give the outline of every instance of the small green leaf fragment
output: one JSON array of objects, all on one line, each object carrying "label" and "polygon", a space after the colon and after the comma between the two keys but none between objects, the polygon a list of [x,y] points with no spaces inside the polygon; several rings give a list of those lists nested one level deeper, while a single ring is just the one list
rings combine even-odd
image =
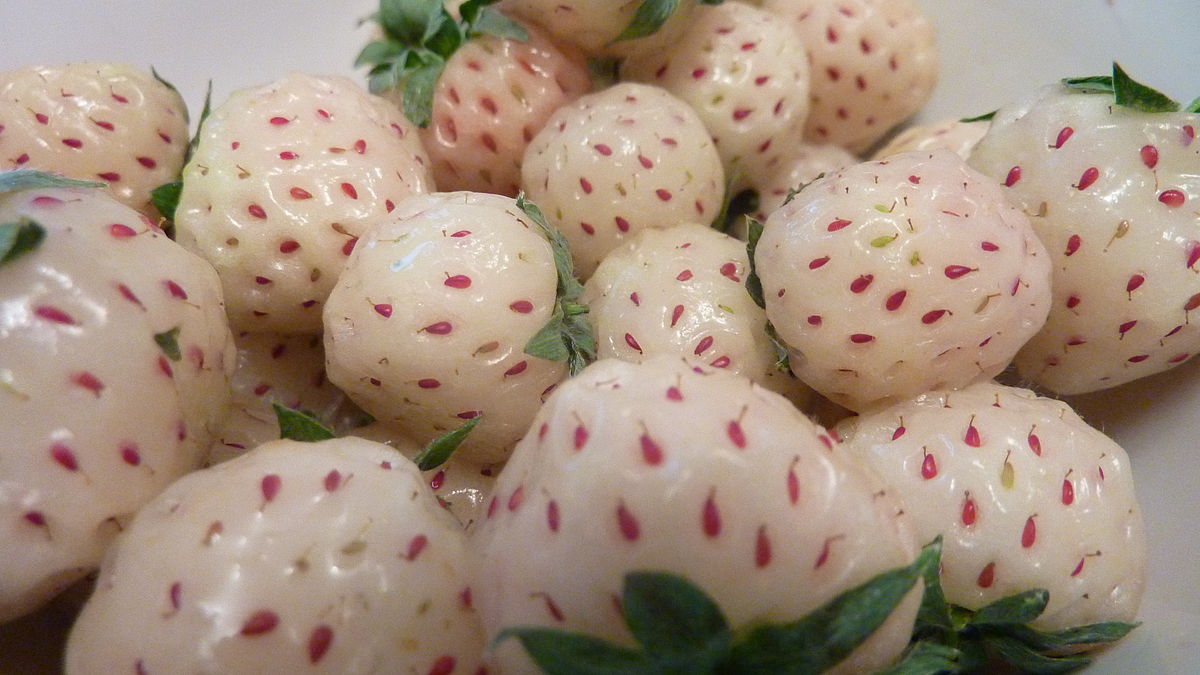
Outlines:
[{"label": "small green leaf fragment", "polygon": [[997,111],[993,110],[993,111],[981,114],[976,116],[963,118],[958,121],[963,123],[969,123],[987,121],[991,121],[994,117]]},{"label": "small green leaf fragment", "polygon": [[1031,648],[1015,638],[1001,635],[985,635],[983,642],[995,650],[1003,660],[1019,669],[1021,672],[1033,675],[1052,675],[1074,671],[1089,665],[1092,661],[1089,657],[1081,655],[1057,657],[1048,656]]},{"label": "small green leaf fragment", "polygon": [[646,656],[635,650],[615,645],[601,639],[583,634],[538,627],[515,627],[502,630],[497,636],[492,646],[512,637],[519,639],[533,662],[547,675],[659,675],[659,671]]},{"label": "small green leaf fragment", "polygon": [[1131,78],[1118,63],[1114,61],[1112,81],[1114,92],[1114,100],[1119,105],[1144,112],[1177,112],[1180,108],[1179,103],[1162,93]]},{"label": "small green leaf fragment", "polygon": [[282,405],[274,401],[273,407],[280,430],[280,438],[285,439],[304,442],[316,442],[335,438],[335,434],[312,415]]},{"label": "small green leaf fragment", "polygon": [[177,87],[172,83],[161,76],[152,65],[150,69],[154,79],[169,89],[178,93]]},{"label": "small green leaf fragment", "polygon": [[612,43],[642,38],[654,34],[668,20],[679,4],[679,0],[643,0],[637,9],[630,23]]},{"label": "small green leaf fragment", "polygon": [[0,267],[34,250],[44,241],[46,231],[38,222],[23,218],[15,223],[0,224]]},{"label": "small green leaf fragment", "polygon": [[887,246],[898,238],[899,234],[894,234],[890,235],[883,235],[875,238],[870,241],[870,246],[877,248],[882,248]]},{"label": "small green leaf fragment", "polygon": [[747,228],[747,251],[750,269],[745,282],[745,286],[752,299],[760,308],[765,308],[762,284],[757,272],[755,261],[755,252],[763,232],[763,223],[750,216],[746,216]]},{"label": "small green leaf fragment", "polygon": [[491,8],[486,7],[481,9],[476,19],[470,23],[470,31],[471,35],[482,34],[523,42],[529,42],[529,33],[523,26],[499,12]]},{"label": "small green leaf fragment", "polygon": [[621,604],[626,622],[634,637],[652,657],[665,657],[676,662],[681,658],[707,653],[722,654],[728,647],[731,637],[725,617],[715,602],[701,589],[683,577],[666,572],[631,572],[625,576]]},{"label": "small green leaf fragment", "polygon": [[182,189],[182,181],[178,180],[163,184],[151,190],[151,202],[161,215],[165,218],[172,221],[174,220]]},{"label": "small green leaf fragment", "polygon": [[15,192],[32,189],[57,188],[96,188],[105,187],[105,183],[99,182],[76,180],[32,169],[15,169],[17,170],[0,171],[0,195]]},{"label": "small green leaf fragment", "polygon": [[386,40],[376,40],[365,45],[356,58],[354,66],[358,67],[366,65],[373,65],[388,62],[403,55],[405,48],[397,42]]},{"label": "small green leaf fragment", "polygon": [[777,371],[791,375],[790,364],[790,354],[785,344],[778,334],[772,322],[768,320],[765,326],[765,331],[771,343],[775,359],[774,366]]},{"label": "small green leaf fragment", "polygon": [[445,62],[442,58],[432,54],[425,64],[410,73],[404,83],[403,96],[403,107],[406,117],[417,126],[423,128],[427,127],[432,120],[432,103],[434,87],[437,80],[444,68]]},{"label": "small green leaf fragment", "polygon": [[1193,100],[1184,108],[1183,112],[1190,113],[1195,113],[1200,112],[1200,97]]},{"label": "small green leaf fragment", "polygon": [[443,0],[381,0],[377,20],[389,36],[403,43],[413,45],[420,44],[427,35],[431,25],[444,11]]},{"label": "small green leaf fragment", "polygon": [[424,48],[444,59],[448,59],[467,39],[466,29],[463,25],[455,21],[448,13],[444,13],[430,25],[430,32],[424,41]]},{"label": "small green leaf fragment", "polygon": [[482,419],[484,415],[478,414],[457,428],[436,438],[426,445],[413,460],[421,471],[427,471],[438,467],[445,463]]},{"label": "small green leaf fragment", "polygon": [[1069,78],[1064,78],[1061,83],[1067,87],[1081,93],[1096,94],[1109,94],[1113,93],[1113,80],[1111,76],[1106,75],[1102,76],[1096,76]]},{"label": "small green leaf fragment", "polygon": [[173,361],[178,361],[182,358],[180,348],[178,342],[178,336],[180,332],[180,327],[176,327],[154,335],[154,341],[167,358]]},{"label": "small green leaf fragment", "polygon": [[977,626],[1005,626],[1026,624],[1038,618],[1044,610],[1049,600],[1049,593],[1044,589],[1033,589],[1003,598],[986,605],[975,612],[970,621],[970,625]]}]

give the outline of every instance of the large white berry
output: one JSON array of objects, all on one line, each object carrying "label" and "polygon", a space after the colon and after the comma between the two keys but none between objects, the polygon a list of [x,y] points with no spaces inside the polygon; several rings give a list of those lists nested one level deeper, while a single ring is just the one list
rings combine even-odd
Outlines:
[{"label": "large white berry", "polygon": [[474,673],[483,649],[479,624],[472,605],[465,539],[460,527],[434,499],[414,465],[387,447],[361,439],[345,438],[310,444],[291,441],[273,441],[244,456],[182,478],[145,507],[128,526],[102,568],[95,591],[72,630],[66,657],[67,672],[201,672],[246,673],[311,671],[333,673],[407,672]]},{"label": "large white berry", "polygon": [[1049,307],[1049,260],[1025,216],[1006,201],[1000,187],[949,151],[907,153],[853,166],[814,182],[768,218],[755,257],[762,284],[767,313],[791,353],[791,368],[807,383],[836,402],[856,410],[941,387],[958,387],[999,374],[1023,343],[1042,326]]},{"label": "large white berry", "polygon": [[846,450],[865,459],[881,473],[904,502],[921,538],[944,537],[942,584],[949,602],[973,609],[1014,594],[1036,588],[1049,590],[1049,605],[1034,625],[1047,631],[1106,621],[1133,621],[1145,583],[1146,543],[1141,511],[1136,500],[1129,459],[1119,445],[1085,423],[1065,403],[1036,396],[1033,392],[984,382],[959,391],[934,391],[869,415],[853,418],[839,426]]}]

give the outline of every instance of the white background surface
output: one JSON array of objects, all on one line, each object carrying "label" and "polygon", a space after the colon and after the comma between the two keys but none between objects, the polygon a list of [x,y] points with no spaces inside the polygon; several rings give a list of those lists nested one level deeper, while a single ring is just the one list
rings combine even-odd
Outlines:
[{"label": "white background surface", "polygon": [[[233,89],[267,82],[290,70],[353,75],[352,62],[367,33],[357,22],[372,10],[372,0],[0,0],[0,70],[41,62],[108,60],[154,67],[181,90],[194,111],[198,111],[207,79],[213,79],[214,102],[220,102]],[[1114,58],[1139,79],[1185,102],[1200,95],[1200,8],[1195,0],[920,0],[938,26],[942,79],[921,119],[960,117],[990,111],[1037,85],[1062,77],[1107,73]],[[1171,372],[1114,390],[1071,400],[1092,423],[1112,434],[1130,453],[1147,522],[1152,558],[1142,627],[1088,670],[1089,675],[1128,673],[1187,675],[1200,672],[1200,505],[1200,362],[1198,358]]]}]

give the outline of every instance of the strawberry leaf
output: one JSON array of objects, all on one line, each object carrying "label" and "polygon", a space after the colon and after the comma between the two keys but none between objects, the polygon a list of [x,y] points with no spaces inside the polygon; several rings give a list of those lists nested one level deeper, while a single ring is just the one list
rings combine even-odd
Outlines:
[{"label": "strawberry leaf", "polygon": [[531,627],[517,627],[503,630],[497,636],[493,645],[512,637],[518,638],[533,661],[546,675],[660,675],[660,671],[652,661],[637,650],[619,646],[585,634],[567,632],[554,629]]},{"label": "strawberry leaf", "polygon": [[757,273],[755,261],[755,252],[763,231],[763,223],[750,216],[746,216],[747,228],[747,250],[750,270],[745,281],[745,286],[752,299],[761,308],[765,308],[762,283]]},{"label": "strawberry leaf", "polygon": [[335,434],[312,415],[308,413],[290,408],[276,402],[272,404],[280,430],[280,438],[304,442],[315,442],[335,438]]},{"label": "strawberry leaf", "polygon": [[679,0],[643,0],[637,9],[629,25],[611,42],[615,43],[645,37],[656,33],[678,7]]},{"label": "strawberry leaf", "polygon": [[1027,645],[1039,651],[1052,651],[1072,647],[1109,643],[1123,638],[1140,624],[1121,622],[1104,622],[1054,631],[1044,632],[1025,626],[1012,627],[1004,632],[1018,639]]},{"label": "strawberry leaf", "polygon": [[181,329],[178,326],[167,331],[154,334],[154,341],[166,357],[172,361],[180,361],[182,357],[180,348],[178,342],[178,335]]},{"label": "strawberry leaf", "polygon": [[432,440],[419,452],[413,460],[421,471],[427,471],[438,467],[445,463],[459,446],[477,425],[483,416],[479,414],[457,428]]},{"label": "strawberry leaf", "polygon": [[1098,94],[1110,94],[1114,92],[1112,76],[1090,76],[1088,77],[1066,78],[1062,80],[1062,84],[1081,93]]},{"label": "strawberry leaf", "polygon": [[22,219],[17,222],[0,224],[0,267],[36,249],[45,238],[45,229],[37,223],[28,219]]},{"label": "strawberry leaf", "polygon": [[15,169],[17,170],[0,171],[0,195],[32,189],[55,188],[91,188],[104,187],[105,183],[77,180],[32,169]]},{"label": "strawberry leaf", "polygon": [[1088,94],[1111,94],[1118,105],[1143,112],[1175,112],[1180,110],[1180,104],[1164,94],[1133,79],[1117,62],[1112,62],[1112,76],[1098,76],[1064,79],[1063,84],[1069,88]]},{"label": "strawberry leaf", "polygon": [[975,116],[960,119],[959,121],[963,123],[968,123],[984,121],[989,121],[993,119],[997,111],[993,110],[993,111]]},{"label": "strawberry leaf", "polygon": [[1183,112],[1190,113],[1195,113],[1200,112],[1200,96],[1191,102],[1184,108]]},{"label": "strawberry leaf", "polygon": [[914,634],[918,637],[945,637],[954,631],[950,608],[946,601],[940,579],[940,551],[939,559],[925,568],[924,575],[924,588],[922,600],[914,626]]},{"label": "strawberry leaf", "polygon": [[470,20],[471,34],[484,34],[526,43],[529,39],[529,33],[523,26],[490,7],[482,7],[476,18]]},{"label": "strawberry leaf", "polygon": [[775,357],[775,361],[774,366],[777,371],[791,375],[790,364],[790,354],[786,346],[783,341],[779,336],[773,324],[768,320],[765,326],[765,332],[770,341]]},{"label": "strawberry leaf", "polygon": [[940,538],[925,546],[913,564],[881,573],[860,586],[845,592],[800,620],[786,624],[758,626],[735,645],[727,663],[737,672],[794,674],[822,672],[839,663],[870,636],[887,619],[929,567],[935,566],[940,558],[941,542]]},{"label": "strawberry leaf", "polygon": [[677,668],[686,664],[689,672],[707,672],[728,652],[732,639],[725,616],[715,602],[698,587],[682,577],[664,572],[636,572],[625,575],[622,598],[622,606],[625,620],[633,636],[654,659]]},{"label": "strawberry leaf", "polygon": [[403,91],[403,107],[406,117],[418,126],[424,128],[430,123],[432,116],[432,103],[434,87],[438,78],[445,66],[445,62],[439,57],[431,56],[428,63],[410,72],[404,84]]},{"label": "strawberry leaf", "polygon": [[399,42],[412,45],[420,44],[430,32],[432,23],[444,13],[442,0],[381,0],[377,20],[386,33]]},{"label": "strawberry leaf", "polygon": [[151,190],[150,200],[153,205],[162,216],[170,221],[174,220],[183,186],[181,179],[163,184]]},{"label": "strawberry leaf", "polygon": [[578,302],[583,289],[575,274],[569,247],[561,232],[549,225],[539,207],[525,199],[524,192],[516,197],[516,205],[540,228],[550,245],[557,273],[556,303],[550,319],[525,345],[524,352],[532,356],[553,361],[567,361],[568,371],[572,376],[576,374],[597,356],[594,333],[587,317],[588,307]]},{"label": "strawberry leaf", "polygon": [[1025,624],[1031,622],[1041,615],[1049,601],[1049,593],[1044,589],[1034,589],[1003,598],[981,608],[974,613],[969,622],[971,626],[1005,626]]},{"label": "strawberry leaf", "polygon": [[957,649],[949,646],[932,642],[918,641],[909,648],[899,662],[888,668],[877,672],[873,675],[935,675],[941,673],[953,673],[964,672],[959,660],[962,655]]},{"label": "strawberry leaf", "polygon": [[990,647],[1005,661],[1019,669],[1021,672],[1033,675],[1051,675],[1070,672],[1085,667],[1091,663],[1091,659],[1081,655],[1058,657],[1048,656],[1033,649],[1017,639],[1001,635],[992,635],[984,638],[984,642]]}]

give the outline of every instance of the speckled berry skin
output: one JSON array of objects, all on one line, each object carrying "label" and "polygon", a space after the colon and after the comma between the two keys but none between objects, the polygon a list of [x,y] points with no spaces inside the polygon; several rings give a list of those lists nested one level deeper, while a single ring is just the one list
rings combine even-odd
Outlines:
[{"label": "speckled berry skin", "polygon": [[692,106],[710,132],[734,191],[748,186],[754,178],[777,167],[788,152],[801,141],[809,108],[809,74],[803,42],[795,26],[764,10],[739,2],[727,2],[718,6],[700,6],[684,34],[667,49],[643,53],[625,60],[621,66],[621,78],[661,86]]},{"label": "speckled berry skin", "polygon": [[231,382],[233,394],[232,405],[206,461],[210,465],[231,459],[268,441],[280,438],[280,430],[273,404],[278,403],[289,408],[309,413],[340,435],[362,422],[366,417],[341,390],[328,381],[325,371],[323,340],[320,335],[285,335],[241,332],[234,337],[237,350],[236,367]]},{"label": "speckled berry skin", "polygon": [[640,3],[626,0],[502,0],[499,8],[506,14],[541,26],[558,42],[577,46],[587,54],[594,56],[626,56],[644,50],[655,50],[674,43],[685,30],[698,4],[695,0],[681,0],[671,17],[658,31],[650,36],[630,41],[614,42],[630,23]]},{"label": "speckled berry skin", "polygon": [[996,375],[1008,364],[1021,345],[1042,326],[1050,306],[1049,258],[1025,216],[1007,202],[1000,187],[949,151],[903,153],[881,161],[858,164],[814,182],[769,217],[755,255],[768,316],[791,353],[791,369],[810,386],[841,405],[858,411],[941,387],[955,388]]},{"label": "speckled berry skin", "polygon": [[213,111],[201,131],[200,142],[183,175],[183,189],[176,215],[177,240],[209,261],[221,276],[232,327],[240,331],[317,334],[321,331],[321,308],[358,237],[370,225],[384,220],[402,198],[433,190],[428,159],[410,122],[389,102],[370,95],[345,77],[320,77],[294,73],[265,86],[238,91]]},{"label": "speckled berry skin", "polygon": [[437,504],[414,465],[387,447],[361,439],[346,438],[314,443],[275,440],[238,459],[183,477],[145,507],[131,523],[104,563],[96,588],[72,630],[66,654],[66,673],[169,672],[257,673],[270,672],[369,673],[379,672],[474,673],[483,648],[479,623],[471,602],[464,535],[456,522]]},{"label": "speckled berry skin", "polygon": [[[556,109],[588,92],[592,88],[585,61],[576,50],[556,45],[540,30],[529,27],[529,41],[520,41],[488,35],[473,36],[453,54],[439,78],[433,93],[432,121],[418,133],[431,159],[434,180],[440,191],[469,191],[497,193],[515,197],[520,189],[521,163],[527,145]],[[402,92],[393,90],[384,95],[398,104],[402,104]]]},{"label": "speckled berry skin", "polygon": [[43,170],[82,180],[107,182],[110,193],[122,203],[152,217],[159,216],[150,202],[150,191],[178,176],[189,139],[186,106],[178,93],[142,70],[115,63],[77,63],[51,66],[31,66],[0,73],[0,170],[19,168]]},{"label": "speckled berry skin", "polygon": [[938,61],[932,25],[915,0],[761,0],[762,7],[793,23],[799,30],[808,53],[812,72],[810,86],[812,102],[805,135],[809,143],[833,143],[857,152],[865,151],[893,127],[920,109],[931,94],[937,77]]},{"label": "speckled berry skin", "polygon": [[[477,463],[463,458],[455,452],[444,464],[421,473],[439,503],[451,513],[468,532],[483,518],[487,497],[491,494],[495,479],[500,469],[499,465]],[[376,422],[352,430],[347,434],[381,443],[394,449],[412,461],[424,448],[410,439],[399,429],[380,422]]]},{"label": "speckled berry skin", "polygon": [[926,124],[911,125],[892,138],[885,144],[874,151],[873,158],[880,159],[903,152],[942,149],[949,150],[966,160],[975,146],[988,131],[989,125],[987,121],[976,121],[970,122],[957,119],[948,119]]},{"label": "speckled berry skin", "polygon": [[[34,189],[0,195],[0,224],[33,219],[46,230],[46,239],[32,252],[0,266],[0,468],[0,557],[4,562],[0,583],[0,621],[21,616],[96,567],[115,534],[134,512],[177,477],[197,467],[211,443],[229,400],[234,350],[222,307],[219,283],[210,266],[172,242],[144,217],[99,190]],[[176,329],[177,360],[160,348],[154,336]]]},{"label": "speckled berry skin", "polygon": [[873,414],[847,420],[838,426],[846,451],[871,463],[902,499],[916,526],[919,539],[944,536],[942,584],[949,602],[971,609],[1032,588],[1049,590],[1049,605],[1033,626],[1053,630],[1106,621],[1132,621],[1136,616],[1145,581],[1146,553],[1145,532],[1126,453],[1116,443],[1088,425],[1063,402],[1036,396],[1033,392],[984,381],[960,391],[934,391]]},{"label": "speckled berry skin", "polygon": [[[829,144],[813,145],[801,143],[790,147],[784,159],[774,170],[752,177],[751,188],[757,192],[759,200],[755,218],[763,222],[787,200],[789,194],[825,174],[830,174],[859,162],[858,158],[839,146]],[[745,223],[737,223],[739,238],[745,238]]]},{"label": "speckled berry skin", "polygon": [[[735,632],[759,621],[792,621],[882,571],[909,564],[916,552],[901,510],[876,477],[842,452],[835,441],[783,398],[727,371],[699,368],[680,359],[665,357],[636,364],[610,359],[599,361],[562,385],[547,402],[500,475],[485,518],[471,540],[478,557],[472,590],[489,637],[508,626],[547,626],[629,643],[618,605],[624,573],[636,570],[662,570],[686,576],[717,601]],[[834,672],[869,672],[891,663],[908,642],[919,591],[915,590],[885,624]],[[510,640],[493,652],[501,672],[533,672],[519,644]]]},{"label": "speckled berry skin", "polygon": [[525,430],[547,392],[566,376],[566,365],[525,354],[525,345],[550,319],[556,300],[557,276],[550,245],[539,228],[509,197],[461,192],[415,197],[398,204],[392,218],[365,233],[330,297],[325,310],[325,346],[329,379],[376,419],[400,427],[418,443],[425,443],[481,413],[486,415],[458,451],[477,462],[502,462]]},{"label": "speckled berry skin", "polygon": [[1053,392],[1071,394],[1104,389],[1171,368],[1200,352],[1200,331],[1192,313],[1200,306],[1200,218],[1195,207],[1200,196],[1200,143],[1194,138],[1200,127],[1200,114],[1145,113],[1114,105],[1111,96],[1069,92],[1059,84],[1042,89],[998,112],[987,135],[972,153],[970,164],[1004,184],[1009,198],[1025,210],[1053,259],[1054,297],[1047,325],[1015,359],[1021,376]]},{"label": "speckled berry skin", "polygon": [[724,193],[724,173],[715,146],[699,117],[686,103],[661,88],[637,83],[623,83],[579,99],[556,112],[528,146],[522,168],[522,186],[530,200],[540,205],[549,222],[562,232],[570,245],[578,275],[585,280],[607,253],[640,230],[713,220],[720,210]]},{"label": "speckled berry skin", "polygon": [[776,353],[765,331],[766,313],[754,303],[744,286],[749,267],[745,244],[703,225],[689,224],[661,230],[645,230],[608,255],[586,285],[582,299],[588,306],[597,337],[597,357],[639,362],[652,356],[678,356],[702,365],[737,372],[803,406],[811,391],[795,377],[776,368]]}]

